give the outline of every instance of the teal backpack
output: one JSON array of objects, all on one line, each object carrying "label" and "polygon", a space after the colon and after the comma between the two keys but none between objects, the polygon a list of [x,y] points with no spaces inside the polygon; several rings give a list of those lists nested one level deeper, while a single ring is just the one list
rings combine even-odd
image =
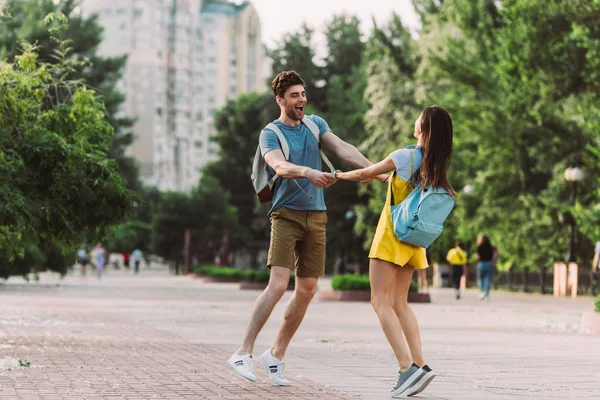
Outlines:
[{"label": "teal backpack", "polygon": [[[430,246],[439,236],[443,231],[443,224],[455,206],[456,201],[452,194],[441,188],[435,188],[430,185],[421,190],[419,185],[398,205],[394,205],[393,189],[390,187],[391,220],[393,225],[395,235],[403,242],[416,246],[426,248]],[[414,156],[415,146],[409,146],[411,153],[411,163],[410,174],[413,175]],[[395,170],[392,175],[392,180],[396,173]]]}]

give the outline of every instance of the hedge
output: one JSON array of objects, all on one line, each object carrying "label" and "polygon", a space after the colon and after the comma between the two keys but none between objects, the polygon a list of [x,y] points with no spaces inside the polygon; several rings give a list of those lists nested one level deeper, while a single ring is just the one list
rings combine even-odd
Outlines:
[{"label": "hedge", "polygon": [[[268,283],[270,278],[270,270],[266,269],[258,270],[248,270],[244,271],[240,269],[234,268],[220,267],[212,265],[199,265],[192,268],[193,273],[200,276],[217,277],[225,277],[238,278],[241,280],[249,282]],[[295,275],[291,273],[289,284],[295,284]]]},{"label": "hedge", "polygon": [[600,312],[600,296],[598,297],[597,298],[595,302],[595,310],[596,312]]},{"label": "hedge", "polygon": [[[332,286],[333,290],[338,291],[370,291],[370,281],[368,275],[344,274],[335,276],[332,281]],[[418,285],[415,281],[411,281],[409,292],[418,292]]]}]

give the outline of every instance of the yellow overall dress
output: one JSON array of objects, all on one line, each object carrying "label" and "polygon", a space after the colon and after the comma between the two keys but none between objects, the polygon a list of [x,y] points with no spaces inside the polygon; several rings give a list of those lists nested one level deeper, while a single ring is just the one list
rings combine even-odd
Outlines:
[{"label": "yellow overall dress", "polygon": [[403,201],[413,189],[413,186],[407,182],[412,174],[413,166],[413,160],[408,148],[396,151],[405,161],[408,156],[410,161],[402,163],[396,163],[397,169],[395,174],[393,174],[389,180],[386,201],[381,214],[373,240],[369,255],[369,258],[374,258],[390,262],[399,266],[409,265],[417,269],[424,269],[429,267],[426,256],[426,248],[418,247],[400,241],[394,234],[393,227],[390,217],[391,213],[390,206],[390,190],[393,190],[394,200],[396,205]]}]

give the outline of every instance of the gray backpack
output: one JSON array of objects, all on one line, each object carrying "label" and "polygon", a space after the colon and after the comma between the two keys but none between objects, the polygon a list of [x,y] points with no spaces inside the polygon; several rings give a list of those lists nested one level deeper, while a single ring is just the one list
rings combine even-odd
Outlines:
[{"label": "gray backpack", "polygon": [[[267,163],[265,162],[259,145],[257,148],[254,159],[251,177],[255,191],[261,203],[271,202],[274,193],[273,189],[279,176],[277,174],[270,176]],[[275,124],[271,123],[264,128],[273,131],[278,137],[285,160],[289,160],[289,146],[285,137],[279,128]],[[319,143],[319,147],[321,147],[319,127],[310,119],[306,116],[301,120],[309,129],[313,134]],[[321,157],[332,173],[335,171],[333,166],[323,151],[320,150]]]}]

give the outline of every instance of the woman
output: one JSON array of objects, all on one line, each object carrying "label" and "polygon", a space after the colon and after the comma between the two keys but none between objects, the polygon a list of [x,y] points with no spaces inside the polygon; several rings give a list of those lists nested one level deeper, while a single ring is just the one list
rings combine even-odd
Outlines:
[{"label": "woman", "polygon": [[394,352],[400,367],[398,380],[392,391],[392,396],[417,394],[424,390],[436,375],[425,363],[422,352],[419,328],[416,318],[407,302],[408,292],[414,270],[428,268],[425,248],[417,247],[402,242],[395,236],[390,218],[390,191],[393,191],[395,202],[399,203],[417,186],[424,187],[430,185],[443,188],[456,195],[447,180],[446,175],[451,156],[453,131],[451,118],[445,110],[437,106],[431,106],[424,109],[415,123],[414,135],[418,140],[417,147],[395,150],[384,160],[366,168],[348,172],[336,172],[334,178],[355,181],[367,182],[391,171],[396,171],[389,180],[387,200],[380,217],[369,256],[370,262],[371,301],[386,337]]},{"label": "woman", "polygon": [[477,269],[477,276],[479,287],[481,293],[480,300],[489,300],[489,294],[494,271],[494,265],[493,261],[494,255],[494,249],[489,239],[485,234],[481,233],[477,239],[477,248],[475,256],[478,260]]},{"label": "woman", "polygon": [[106,252],[101,243],[98,243],[95,248],[96,273],[98,279],[101,279],[104,271],[104,269],[106,262]]}]

